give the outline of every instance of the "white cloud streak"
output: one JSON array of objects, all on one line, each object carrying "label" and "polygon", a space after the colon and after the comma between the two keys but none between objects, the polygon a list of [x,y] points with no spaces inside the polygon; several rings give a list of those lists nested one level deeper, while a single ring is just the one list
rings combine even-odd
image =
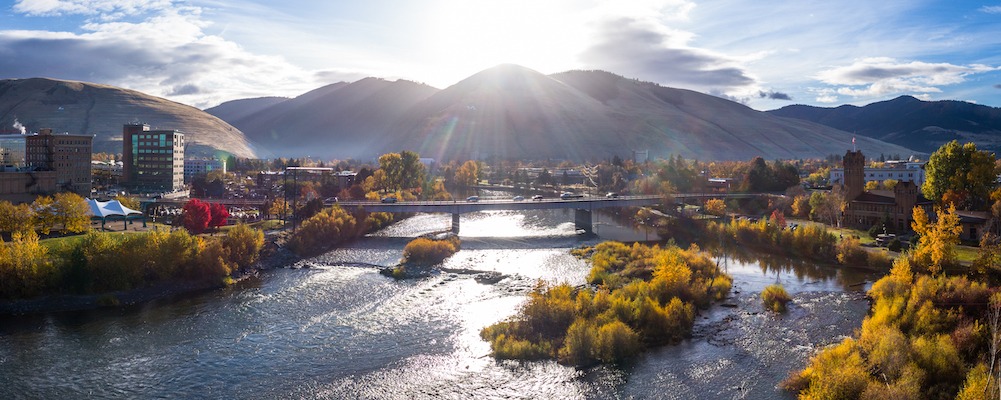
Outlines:
[{"label": "white cloud streak", "polygon": [[208,107],[230,99],[274,95],[293,96],[334,81],[361,78],[364,74],[331,70],[316,72],[303,70],[280,57],[252,54],[233,42],[202,32],[209,24],[199,18],[200,10],[192,7],[172,7],[168,1],[119,1],[101,5],[102,1],[33,1],[20,1],[15,8],[30,15],[85,14],[81,9],[93,6],[108,13],[130,13],[155,10],[150,17],[135,23],[120,21],[101,22],[89,21],[80,27],[85,33],[34,31],[0,31],[0,70],[6,78],[50,77],[108,84],[167,98],[198,107]]},{"label": "white cloud streak", "polygon": [[826,70],[819,73],[815,78],[830,85],[839,86],[836,90],[838,94],[856,97],[872,97],[903,93],[924,93],[926,98],[928,93],[939,93],[943,91],[937,86],[951,85],[965,82],[968,75],[998,70],[999,68],[978,64],[963,66],[944,63],[902,62],[889,58],[867,58],[846,66]]}]

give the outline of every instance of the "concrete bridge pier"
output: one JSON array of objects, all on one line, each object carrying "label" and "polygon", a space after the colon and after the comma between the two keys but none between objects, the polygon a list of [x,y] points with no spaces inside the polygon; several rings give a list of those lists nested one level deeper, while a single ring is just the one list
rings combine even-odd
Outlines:
[{"label": "concrete bridge pier", "polygon": [[460,214],[458,213],[453,213],[452,216],[451,230],[454,234],[458,235],[460,226]]},{"label": "concrete bridge pier", "polygon": [[[584,230],[587,234],[593,233],[592,224],[592,213],[590,210],[582,209],[575,209],[575,229],[580,230]],[[453,222],[453,226],[455,226],[456,222]]]}]

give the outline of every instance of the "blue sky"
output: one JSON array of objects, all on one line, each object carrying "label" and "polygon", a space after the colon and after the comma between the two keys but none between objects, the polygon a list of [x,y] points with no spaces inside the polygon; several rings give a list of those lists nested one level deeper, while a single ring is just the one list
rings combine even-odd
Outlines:
[{"label": "blue sky", "polygon": [[477,72],[502,63],[514,63],[548,74],[574,69],[602,69],[625,76],[730,98],[762,111],[793,104],[825,106],[861,105],[909,94],[925,100],[962,100],[997,107],[1001,104],[1001,2],[887,0],[875,1],[723,1],[649,0],[628,1],[514,0],[339,1],[169,0],[20,0],[0,2],[0,78],[44,77],[100,83],[137,90],[201,108],[234,99],[265,96],[294,96],[330,83],[355,80],[369,76],[414,80],[443,89]]}]

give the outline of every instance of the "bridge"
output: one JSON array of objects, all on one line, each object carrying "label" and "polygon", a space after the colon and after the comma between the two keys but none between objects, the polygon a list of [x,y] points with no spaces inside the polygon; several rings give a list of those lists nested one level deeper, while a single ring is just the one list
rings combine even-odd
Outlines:
[{"label": "bridge", "polygon": [[662,196],[622,196],[617,198],[605,198],[587,197],[564,199],[554,198],[538,200],[486,199],[481,199],[477,201],[404,201],[392,203],[385,202],[343,201],[338,204],[346,210],[361,208],[368,212],[452,213],[452,231],[458,234],[460,225],[460,215],[465,213],[490,210],[525,210],[548,209],[575,209],[575,227],[589,233],[592,232],[592,210],[610,207],[638,207],[655,205],[662,202]]},{"label": "bridge", "polygon": [[[401,201],[392,203],[372,201],[341,201],[337,203],[329,202],[328,205],[338,204],[343,209],[351,211],[361,208],[368,212],[452,213],[452,231],[458,234],[460,225],[460,215],[465,213],[489,210],[575,209],[575,227],[589,233],[592,232],[592,212],[597,209],[613,207],[642,207],[663,203],[663,196],[640,195],[636,196],[621,196],[613,198],[587,196],[578,198],[562,199],[556,197],[539,200],[527,199],[523,200],[484,198],[474,202],[461,200],[451,201]],[[748,198],[762,195],[757,193],[688,193],[671,195],[674,201],[680,203],[690,200],[702,200],[714,198]],[[222,204],[228,206],[246,206],[253,207],[262,205],[266,200],[254,199],[203,199],[209,202]],[[157,204],[180,207],[185,200],[152,199],[142,205]]]}]

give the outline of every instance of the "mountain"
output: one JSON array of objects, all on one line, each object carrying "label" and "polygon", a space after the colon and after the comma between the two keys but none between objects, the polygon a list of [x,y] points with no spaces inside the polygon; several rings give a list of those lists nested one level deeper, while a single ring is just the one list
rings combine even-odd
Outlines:
[{"label": "mountain", "polygon": [[847,105],[831,108],[825,108],[802,105],[793,105],[767,112],[772,115],[809,121],[872,138],[908,147],[920,152],[931,153],[944,144],[953,140],[975,143],[979,150],[986,150],[1001,154],[1001,109],[962,101],[923,101],[910,96],[901,96],[891,100],[869,104],[863,107]]},{"label": "mountain", "polygon": [[260,97],[262,98],[243,99],[239,100],[229,101],[214,107],[204,110],[205,112],[225,121],[229,121],[238,120],[260,112],[265,109],[290,99],[286,97]]},{"label": "mountain", "polygon": [[349,157],[376,157],[391,148],[384,140],[391,123],[410,107],[434,93],[439,89],[405,80],[389,81],[377,78],[366,78],[352,83],[341,82],[325,86],[302,95],[273,105],[251,115],[228,121],[244,132],[252,140],[275,156]]},{"label": "mountain", "polygon": [[186,134],[187,155],[206,156],[222,151],[241,157],[255,157],[256,153],[242,132],[220,119],[196,108],[130,90],[100,84],[39,78],[0,80],[0,126],[9,131],[16,121],[34,131],[44,128],[52,128],[54,132],[68,132],[73,134],[94,135],[93,152],[121,153],[123,124],[135,121],[145,122],[158,129],[176,129]]},{"label": "mountain", "polygon": [[[479,72],[443,90],[407,81],[391,82],[370,77],[354,83],[334,84],[266,108],[253,115],[227,121],[242,130],[259,145],[281,156],[370,157],[406,149],[436,159],[468,159],[476,155],[515,159],[565,158],[579,160],[631,155],[634,150],[649,150],[650,157],[666,157],[672,154],[704,160],[744,160],[759,156],[770,159],[814,158],[843,153],[851,146],[852,134],[816,123],[771,115],[722,98],[630,79],[603,71],[571,71],[549,75],[516,65],[502,65]],[[911,154],[911,149],[861,137],[856,145],[868,152]]]}]

